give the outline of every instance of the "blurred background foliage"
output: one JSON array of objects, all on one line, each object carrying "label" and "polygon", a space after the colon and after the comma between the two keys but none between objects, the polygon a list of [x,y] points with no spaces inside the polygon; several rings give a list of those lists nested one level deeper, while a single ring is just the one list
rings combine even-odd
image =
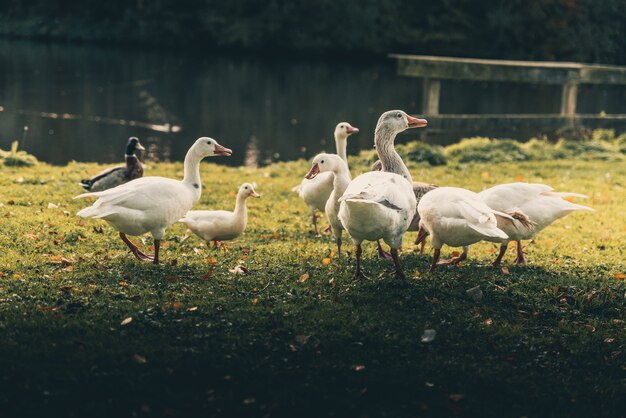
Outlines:
[{"label": "blurred background foliage", "polygon": [[210,48],[239,48],[256,51],[284,51],[310,53],[333,53],[352,52],[382,54],[392,52],[496,58],[593,62],[626,65],[626,0],[445,0],[438,1],[410,0],[271,0],[263,2],[255,0],[189,0],[185,1],[163,0],[8,0],[0,10],[0,35],[18,37],[149,45],[202,46]]}]

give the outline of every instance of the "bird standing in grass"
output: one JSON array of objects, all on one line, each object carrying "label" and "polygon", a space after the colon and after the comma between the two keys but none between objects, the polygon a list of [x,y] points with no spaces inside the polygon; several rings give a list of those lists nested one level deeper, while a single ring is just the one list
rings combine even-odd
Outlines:
[{"label": "bird standing in grass", "polygon": [[223,241],[234,239],[241,235],[245,230],[247,223],[247,213],[246,198],[251,197],[259,198],[262,196],[256,192],[254,186],[250,183],[245,183],[240,186],[236,199],[235,208],[233,212],[224,210],[196,210],[190,211],[179,221],[186,225],[194,234],[206,241],[208,246],[210,241],[213,241],[216,247],[220,241],[223,248],[227,250]]},{"label": "bird standing in grass", "polygon": [[[206,137],[200,137],[187,152],[184,162],[184,177],[182,181],[161,177],[145,177],[137,179],[111,189],[100,192],[84,193],[74,198],[98,197],[94,204],[78,212],[77,216],[104,219],[119,232],[120,237],[138,259],[144,261],[151,261],[155,264],[159,264],[159,250],[160,242],[168,226],[176,222],[191,209],[201,196],[200,163],[205,156],[230,156],[232,151],[218,144],[216,140]],[[145,254],[128,239],[126,235],[138,236],[149,232],[154,238],[155,253],[153,257]]]},{"label": "bird standing in grass", "polygon": [[136,155],[137,150],[145,150],[137,137],[130,137],[126,148],[125,161],[125,165],[118,166],[106,169],[90,179],[81,180],[80,184],[86,191],[95,192],[106,190],[120,185],[143,176],[143,168],[141,162]]}]

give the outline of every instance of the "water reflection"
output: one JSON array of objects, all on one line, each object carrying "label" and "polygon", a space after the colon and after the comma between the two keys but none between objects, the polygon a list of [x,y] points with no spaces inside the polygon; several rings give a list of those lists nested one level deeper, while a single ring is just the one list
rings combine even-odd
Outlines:
[{"label": "water reflection", "polygon": [[[263,165],[269,161],[308,158],[323,150],[332,151],[334,147],[332,133],[337,121],[345,120],[360,128],[360,133],[351,137],[348,144],[348,153],[372,146],[374,128],[378,115],[389,109],[400,108],[412,113],[420,113],[422,88],[420,79],[396,77],[393,61],[355,62],[348,56],[329,61],[307,61],[302,59],[213,56],[210,51],[151,51],[65,44],[48,44],[0,40],[0,148],[6,149],[12,140],[21,138],[24,126],[29,126],[29,137],[25,149],[44,161],[60,165],[72,160],[84,161],[119,162],[122,158],[128,136],[137,136],[149,146],[149,158],[160,160],[182,160],[190,144],[199,136],[211,136],[234,150],[233,157],[216,161],[223,164]],[[485,113],[514,112],[538,113],[558,108],[560,93],[532,86],[446,83],[442,86],[442,112]],[[593,104],[583,102],[582,107],[626,114],[625,91],[592,86]],[[416,138],[420,134],[412,131],[399,138],[399,142]],[[464,133],[456,133],[440,139],[446,142],[454,141]]]}]

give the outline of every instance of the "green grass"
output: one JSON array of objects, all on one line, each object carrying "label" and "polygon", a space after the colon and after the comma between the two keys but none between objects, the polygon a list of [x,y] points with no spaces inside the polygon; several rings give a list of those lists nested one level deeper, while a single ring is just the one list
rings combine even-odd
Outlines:
[{"label": "green grass", "polygon": [[[416,180],[480,190],[493,184],[522,180],[547,183],[560,190],[586,193],[595,213],[577,213],[555,223],[526,246],[529,266],[512,266],[514,244],[505,260],[509,273],[490,266],[498,247],[487,243],[472,246],[470,261],[459,267],[442,268],[432,275],[427,273],[432,251],[419,255],[411,244],[415,234],[407,234],[401,258],[410,279],[405,287],[392,278],[392,264],[376,260],[374,244],[366,245],[364,266],[372,280],[353,282],[352,247],[347,239],[348,259],[337,260],[330,237],[313,238],[306,206],[290,190],[309,169],[304,160],[254,170],[202,164],[204,189],[198,208],[232,208],[239,183],[256,180],[262,198],[249,201],[249,226],[243,237],[229,244],[230,253],[209,248],[178,224],[168,230],[162,256],[164,264],[156,267],[136,261],[106,222],[76,218],[75,213],[88,202],[71,200],[81,190],[76,182],[102,168],[94,164],[72,164],[68,166],[0,167],[0,412],[0,416],[375,416],[479,416],[483,417],[558,416],[624,416],[626,404],[625,292],[626,192],[626,166],[619,162],[562,160],[554,161],[459,165],[429,168],[414,164],[410,167]],[[146,175],[182,176],[182,164],[156,164],[146,169]],[[465,291],[479,285],[484,296],[476,302]],[[437,330],[433,342],[420,342],[425,329]],[[228,271],[240,263],[249,270],[243,276]]]}]

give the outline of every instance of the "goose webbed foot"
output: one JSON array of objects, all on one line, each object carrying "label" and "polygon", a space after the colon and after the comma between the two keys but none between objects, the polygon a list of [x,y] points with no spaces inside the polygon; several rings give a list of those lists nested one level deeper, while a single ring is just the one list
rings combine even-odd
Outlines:
[{"label": "goose webbed foot", "polygon": [[439,265],[449,265],[451,264],[458,265],[467,258],[467,252],[465,249],[462,254],[459,256],[444,260],[441,260],[436,263]]},{"label": "goose webbed foot", "polygon": [[392,255],[384,250],[381,245],[380,241],[377,241],[377,247],[378,255],[379,259],[384,260],[390,260],[392,259]]},{"label": "goose webbed foot", "polygon": [[154,261],[154,257],[151,256],[144,253],[131,241],[128,238],[124,233],[120,232],[119,235],[123,241],[129,248],[131,252],[135,257],[141,261],[152,262]]}]

